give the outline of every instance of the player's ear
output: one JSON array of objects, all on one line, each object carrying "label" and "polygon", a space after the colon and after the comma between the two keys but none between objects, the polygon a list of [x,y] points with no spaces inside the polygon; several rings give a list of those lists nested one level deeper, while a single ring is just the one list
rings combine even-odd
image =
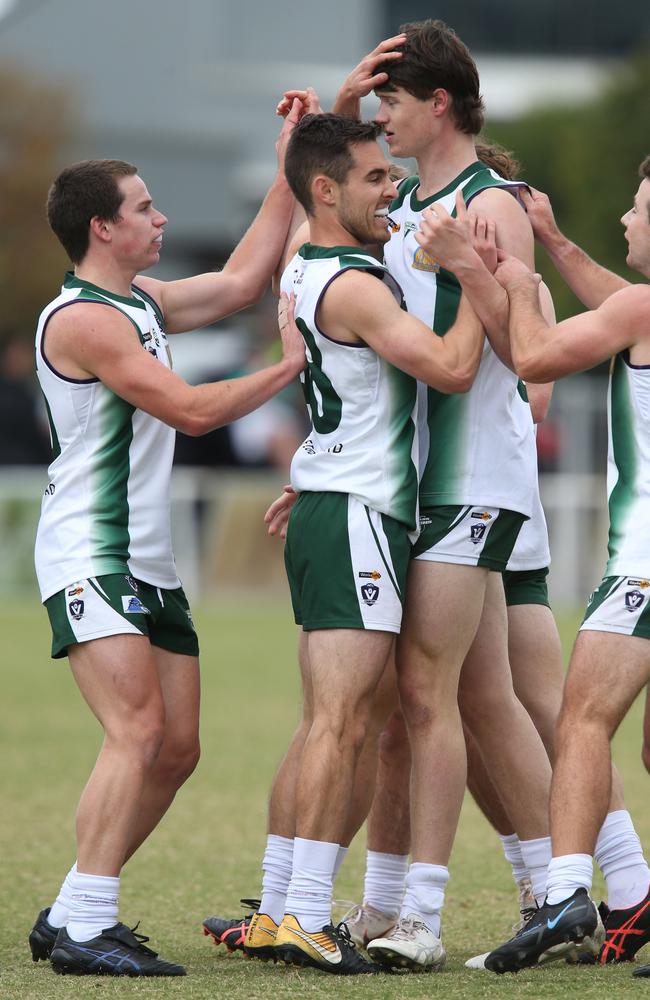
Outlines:
[{"label": "player's ear", "polygon": [[92,235],[104,242],[108,242],[110,239],[110,230],[107,221],[97,216],[91,218],[89,225],[90,231]]},{"label": "player's ear", "polygon": [[317,175],[312,182],[312,195],[316,204],[334,205],[336,202],[336,193],[337,185],[335,181],[325,175]]},{"label": "player's ear", "polygon": [[437,88],[433,93],[431,99],[431,107],[434,113],[438,117],[444,115],[451,107],[452,99],[448,91],[443,88]]}]

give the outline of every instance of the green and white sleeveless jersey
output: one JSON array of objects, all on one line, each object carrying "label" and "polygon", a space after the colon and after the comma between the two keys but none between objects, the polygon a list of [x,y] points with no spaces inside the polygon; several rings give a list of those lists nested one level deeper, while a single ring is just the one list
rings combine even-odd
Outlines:
[{"label": "green and white sleeveless jersey", "polygon": [[631,366],[627,350],[612,358],[608,396],[608,425],[609,433],[607,481],[610,525],[608,546],[609,557],[605,576],[633,575],[650,578],[650,543],[648,539],[648,524],[650,517],[650,366]]},{"label": "green and white sleeveless jersey", "polygon": [[133,286],[133,298],[118,296],[68,274],[60,295],[45,308],[39,319],[36,338],[37,373],[46,402],[54,456],[48,472],[49,480],[43,499],[35,552],[36,569],[43,601],[76,580],[124,572],[155,586],[171,589],[180,586],[171,547],[169,490],[176,431],[120,398],[97,379],[75,380],[62,375],[48,362],[46,333],[49,319],[57,312],[81,302],[109,305],[129,318],[141,343],[163,366],[172,367],[161,312],[145,293]]},{"label": "green and white sleeveless jersey", "polygon": [[290,482],[297,491],[338,492],[350,494],[366,505],[414,529],[417,509],[417,443],[415,416],[417,388],[415,379],[396,368],[363,343],[350,344],[332,340],[317,322],[318,306],[331,282],[350,269],[362,269],[384,281],[401,304],[401,291],[382,264],[360,247],[320,247],[304,244],[288,265],[280,282],[284,292],[296,294],[296,320],[305,341],[308,366],[302,377],[305,397],[312,421],[311,432],[293,457]]},{"label": "green and white sleeveless jersey", "polygon": [[[513,510],[531,516],[535,492],[536,458],[531,414],[523,384],[500,360],[486,341],[481,363],[473,386],[467,394],[445,394],[421,385],[420,390],[419,422],[421,479],[420,488],[420,506],[478,504]],[[504,180],[496,173],[478,161],[465,169],[445,188],[423,201],[418,200],[419,177],[410,177],[400,183],[398,197],[390,207],[390,215],[399,229],[393,232],[385,249],[385,263],[403,291],[408,310],[438,334],[443,336],[454,323],[461,294],[460,286],[455,276],[437,264],[416,242],[415,234],[420,227],[423,209],[439,201],[451,214],[455,214],[455,195],[462,188],[466,203],[486,188],[498,186],[516,189],[522,185]]]}]

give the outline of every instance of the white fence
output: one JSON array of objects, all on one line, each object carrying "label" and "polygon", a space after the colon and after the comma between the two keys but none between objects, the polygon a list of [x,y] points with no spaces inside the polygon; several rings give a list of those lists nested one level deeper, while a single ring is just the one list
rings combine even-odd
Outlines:
[{"label": "white fence", "polygon": [[[267,538],[262,519],[265,509],[282,485],[276,473],[237,473],[189,468],[176,468],[172,482],[173,533],[179,573],[190,596],[194,601],[208,599],[223,589],[273,593],[285,591],[281,541]],[[551,598],[558,607],[580,607],[603,573],[606,553],[607,510],[603,475],[558,473],[540,477],[542,497],[547,514],[553,559],[550,577]],[[7,468],[0,470],[0,593],[4,596],[30,595],[35,592],[32,551],[41,494],[47,482],[44,469]]]}]

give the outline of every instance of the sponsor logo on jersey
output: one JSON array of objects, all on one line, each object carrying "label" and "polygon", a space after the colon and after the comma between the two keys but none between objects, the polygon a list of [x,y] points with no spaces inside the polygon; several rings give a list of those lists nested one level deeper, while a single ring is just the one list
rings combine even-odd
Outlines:
[{"label": "sponsor logo on jersey", "polygon": [[484,521],[488,521],[492,519],[492,515],[485,511],[474,511],[470,514],[472,518],[479,519]]},{"label": "sponsor logo on jersey", "polygon": [[139,598],[131,595],[122,595],[123,612],[130,614],[150,614],[150,611],[142,603]]},{"label": "sponsor logo on jersey", "polygon": [[420,515],[419,519],[419,523],[420,529],[430,526],[433,522],[431,517],[427,515]]},{"label": "sponsor logo on jersey", "polygon": [[410,221],[406,221],[404,225],[404,233],[403,235],[405,239],[409,232],[415,232],[418,230],[418,226],[414,223]]},{"label": "sponsor logo on jersey", "polygon": [[412,265],[412,268],[427,272],[438,273],[440,270],[440,265],[428,254],[420,247],[415,253]]},{"label": "sponsor logo on jersey", "polygon": [[138,593],[138,585],[135,579],[130,575],[126,575],[125,580],[127,583],[135,593]]},{"label": "sponsor logo on jersey", "polygon": [[639,589],[626,592],[625,597],[625,604],[626,610],[632,613],[638,610],[644,602],[645,596]]},{"label": "sponsor logo on jersey", "polygon": [[646,579],[628,579],[627,582],[628,586],[639,587],[645,589],[650,586],[650,582]]},{"label": "sponsor logo on jersey", "polygon": [[314,445],[312,439],[306,439],[303,443],[301,447],[310,455],[316,454]]},{"label": "sponsor logo on jersey", "polygon": [[470,538],[472,543],[476,545],[480,543],[484,536],[486,531],[486,526],[485,522],[480,524],[472,525],[470,527]]},{"label": "sponsor logo on jersey", "polygon": [[361,578],[368,578],[376,581],[377,580],[381,579],[381,573],[376,570],[371,571],[360,571],[358,575]]},{"label": "sponsor logo on jersey", "polygon": [[78,622],[83,616],[85,607],[84,600],[76,599],[69,603],[69,609],[71,617]]},{"label": "sponsor logo on jersey", "polygon": [[50,482],[44,491],[44,495],[45,495],[49,496],[54,494],[55,492],[55,484]]},{"label": "sponsor logo on jersey", "polygon": [[75,597],[81,593],[83,593],[84,589],[80,584],[75,584],[75,586],[67,592],[67,596],[71,597]]},{"label": "sponsor logo on jersey", "polygon": [[380,592],[378,587],[375,584],[369,583],[361,587],[361,596],[364,604],[368,606],[372,606],[377,602]]},{"label": "sponsor logo on jersey", "polygon": [[399,232],[401,228],[401,224],[397,222],[389,216],[387,218],[388,225],[392,233],[395,234]]}]

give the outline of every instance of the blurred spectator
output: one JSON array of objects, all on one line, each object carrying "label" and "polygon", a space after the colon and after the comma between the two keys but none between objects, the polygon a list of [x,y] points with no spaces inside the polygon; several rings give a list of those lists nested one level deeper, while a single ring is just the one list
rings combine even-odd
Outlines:
[{"label": "blurred spectator", "polygon": [[51,456],[48,431],[41,416],[42,409],[39,405],[36,387],[33,348],[31,342],[14,334],[5,334],[0,339],[0,465],[48,464]]}]

